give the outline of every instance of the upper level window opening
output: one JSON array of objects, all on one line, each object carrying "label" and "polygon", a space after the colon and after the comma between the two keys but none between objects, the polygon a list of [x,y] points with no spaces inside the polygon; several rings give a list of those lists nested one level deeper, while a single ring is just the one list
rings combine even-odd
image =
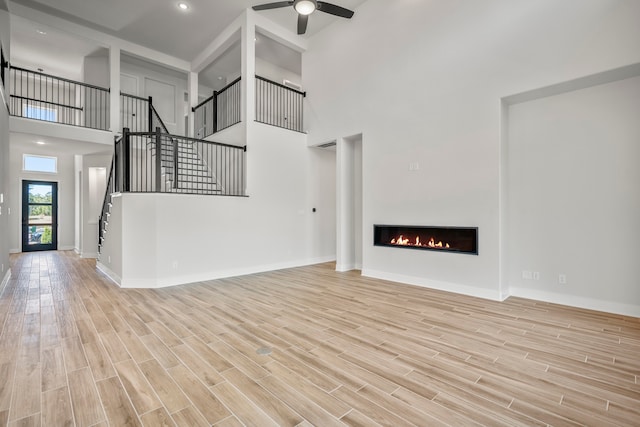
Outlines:
[{"label": "upper level window opening", "polygon": [[57,157],[41,156],[37,155],[25,154],[23,156],[23,171],[35,172],[57,173]]},{"label": "upper level window opening", "polygon": [[57,110],[43,107],[28,105],[24,105],[23,117],[53,122],[57,122]]}]

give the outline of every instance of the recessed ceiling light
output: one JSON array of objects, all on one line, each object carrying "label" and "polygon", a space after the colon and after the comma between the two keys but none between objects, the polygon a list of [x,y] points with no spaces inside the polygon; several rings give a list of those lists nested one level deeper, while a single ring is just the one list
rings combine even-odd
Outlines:
[{"label": "recessed ceiling light", "polygon": [[42,29],[37,29],[36,32],[41,35],[45,35],[47,34],[46,31],[40,30]]},{"label": "recessed ceiling light", "polygon": [[36,141],[36,144],[40,145],[44,145],[47,144],[43,141]]},{"label": "recessed ceiling light", "polygon": [[184,11],[188,10],[189,9],[189,5],[187,3],[181,2],[179,3],[178,4],[178,8]]}]

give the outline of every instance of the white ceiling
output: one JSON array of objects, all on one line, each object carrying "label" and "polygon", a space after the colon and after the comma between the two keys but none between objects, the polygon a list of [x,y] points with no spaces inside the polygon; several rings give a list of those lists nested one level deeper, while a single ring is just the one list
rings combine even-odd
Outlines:
[{"label": "white ceiling", "polygon": [[[113,152],[113,147],[109,145],[80,141],[37,135],[22,133],[11,133],[11,147],[32,154],[49,154],[53,153],[68,154],[78,154],[80,155],[101,153],[106,154]],[[42,141],[44,144],[37,144]]]},{"label": "white ceiling", "polygon": [[[18,4],[50,14],[156,50],[191,62],[226,27],[247,8],[259,4],[272,2],[268,0],[184,0],[191,8],[185,12],[180,11],[177,6],[179,0],[10,0],[8,8],[11,12],[11,4]],[[280,26],[295,32],[298,15],[292,7],[276,9],[258,12]],[[311,37],[335,21],[343,19],[320,12],[314,12],[310,18],[307,33],[304,37]],[[366,0],[332,0],[338,5],[354,10]]]},{"label": "white ceiling", "polygon": [[[270,2],[270,0],[184,0],[191,6],[187,12],[180,11],[177,6],[179,0],[9,0],[10,11],[13,4],[23,6],[65,19],[184,60],[191,61],[246,9],[252,6]],[[83,58],[104,48],[98,42],[84,39],[60,29],[38,24],[16,15],[12,15],[11,36],[11,64],[31,69],[43,69],[45,73],[82,81]],[[228,51],[200,73],[200,80],[203,85],[219,90],[228,81],[227,77],[238,74],[240,69],[240,44],[235,42]],[[301,54],[259,33],[256,42],[256,56],[299,75],[301,74]],[[278,25],[295,32],[298,14],[290,7],[276,9],[257,12]],[[344,19],[316,11],[310,18],[306,38],[311,37],[337,20]],[[338,5],[354,10],[366,0],[332,0]]]}]

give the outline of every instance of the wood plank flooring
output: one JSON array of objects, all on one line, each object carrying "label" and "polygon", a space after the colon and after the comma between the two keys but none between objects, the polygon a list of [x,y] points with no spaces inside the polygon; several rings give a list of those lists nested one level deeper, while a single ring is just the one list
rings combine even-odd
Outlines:
[{"label": "wood plank flooring", "polygon": [[0,426],[291,426],[376,425],[457,426],[640,426],[640,319],[513,298],[501,303],[360,277],[358,273],[336,273],[333,263],[154,290],[127,290],[118,288],[95,269],[95,261],[80,259],[71,252],[45,252],[11,256],[13,276],[0,295]]}]

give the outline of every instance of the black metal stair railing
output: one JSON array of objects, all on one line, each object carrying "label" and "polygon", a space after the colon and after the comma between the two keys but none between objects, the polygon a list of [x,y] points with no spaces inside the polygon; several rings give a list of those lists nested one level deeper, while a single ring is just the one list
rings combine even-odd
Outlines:
[{"label": "black metal stair railing", "polygon": [[194,114],[195,137],[199,138],[204,138],[240,122],[241,120],[241,78],[239,77],[218,91],[214,91],[213,95],[203,101],[191,109]]},{"label": "black metal stair railing", "polygon": [[116,145],[115,177],[121,192],[147,192],[244,196],[245,178],[245,147],[231,145],[168,134],[156,127],[156,132],[131,132],[124,130],[121,143]]},{"label": "black metal stair railing", "polygon": [[18,67],[11,67],[9,76],[10,84],[10,112],[13,116],[102,130],[109,130],[110,102],[109,89],[96,86]]},{"label": "black metal stair railing", "polygon": [[[105,194],[103,201],[101,212],[98,223],[98,252],[100,252],[103,245],[108,225],[109,216],[111,215],[112,199],[113,194],[118,191],[118,186],[116,172],[116,165],[117,159],[115,155],[113,156],[109,172]],[[121,142],[122,136],[117,136],[114,142],[115,152],[118,152],[118,147]]]},{"label": "black metal stair railing", "polygon": [[262,123],[279,127],[299,132],[303,132],[303,103],[306,93],[286,86],[260,76],[256,75],[256,121]]},{"label": "black metal stair railing", "polygon": [[125,128],[114,144],[114,153],[99,222],[99,251],[101,251],[105,238],[111,213],[112,197],[113,193],[164,193],[231,196],[245,196],[245,182],[246,146],[236,146],[163,133],[161,128],[157,127],[155,132],[130,132]]}]

